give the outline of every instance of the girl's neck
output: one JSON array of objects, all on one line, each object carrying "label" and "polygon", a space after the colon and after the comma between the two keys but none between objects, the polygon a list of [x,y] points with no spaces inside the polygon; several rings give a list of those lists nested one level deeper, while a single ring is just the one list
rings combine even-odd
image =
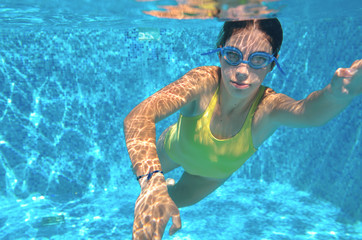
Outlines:
[{"label": "girl's neck", "polygon": [[220,115],[225,116],[237,115],[241,115],[248,112],[256,97],[259,90],[259,87],[254,90],[249,92],[250,91],[245,91],[245,95],[239,96],[241,97],[236,97],[229,94],[227,90],[221,85],[220,87],[217,106],[218,111]]}]

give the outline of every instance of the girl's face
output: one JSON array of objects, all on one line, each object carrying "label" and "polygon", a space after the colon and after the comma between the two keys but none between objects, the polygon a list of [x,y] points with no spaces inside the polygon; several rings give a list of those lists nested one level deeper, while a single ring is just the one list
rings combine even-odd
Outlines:
[{"label": "girl's face", "polygon": [[[272,66],[270,64],[263,68],[259,69],[255,69],[244,63],[240,63],[239,65],[235,66],[228,64],[222,56],[220,56],[222,83],[229,94],[238,98],[255,92],[262,83],[266,75],[272,70]],[[247,61],[251,53],[258,52],[264,52],[272,54],[272,47],[267,38],[266,34],[257,29],[245,29],[234,34],[226,41],[225,46],[238,48],[242,52],[244,61]]]}]

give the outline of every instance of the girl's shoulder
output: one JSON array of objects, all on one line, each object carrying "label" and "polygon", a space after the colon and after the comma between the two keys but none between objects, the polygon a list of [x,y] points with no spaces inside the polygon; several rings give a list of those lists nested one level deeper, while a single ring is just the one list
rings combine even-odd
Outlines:
[{"label": "girl's shoulder", "polygon": [[279,112],[286,112],[290,110],[291,106],[293,106],[293,104],[297,102],[296,100],[292,98],[285,94],[279,93],[278,93],[271,88],[267,87],[262,98],[258,106],[258,110],[261,115],[265,117],[269,117],[270,119],[274,119],[276,115],[275,114]]},{"label": "girl's shoulder", "polygon": [[201,83],[209,85],[212,84],[218,84],[220,80],[221,76],[221,71],[220,67],[216,66],[202,66],[193,69],[186,74],[185,76],[191,77],[192,79],[196,80],[199,84]]},{"label": "girl's shoulder", "polygon": [[177,82],[187,85],[189,90],[194,92],[200,97],[206,94],[206,95],[213,94],[216,90],[219,85],[221,77],[221,71],[220,67],[216,66],[203,66],[192,69],[187,73],[183,76],[183,77],[176,81]]},{"label": "girl's shoulder", "polygon": [[263,115],[271,113],[275,107],[278,103],[279,96],[280,94],[276,92],[276,91],[269,87],[265,86],[265,90],[263,95],[258,105],[257,111],[258,113]]},{"label": "girl's shoulder", "polygon": [[264,94],[260,103],[263,105],[267,106],[272,109],[273,107],[273,109],[284,103],[288,101],[295,101],[295,100],[286,95],[281,93],[277,93],[276,91],[269,87],[266,87]]},{"label": "girl's shoulder", "polygon": [[193,101],[187,103],[181,110],[182,115],[187,116],[195,116],[200,114],[204,112],[217,89],[218,88],[221,74],[220,68],[216,66],[204,66],[193,69],[185,75],[191,79],[194,83],[191,91],[197,92]]},{"label": "girl's shoulder", "polygon": [[265,86],[265,91],[263,97],[263,99],[270,97],[272,97],[276,94],[277,94],[272,88]]}]

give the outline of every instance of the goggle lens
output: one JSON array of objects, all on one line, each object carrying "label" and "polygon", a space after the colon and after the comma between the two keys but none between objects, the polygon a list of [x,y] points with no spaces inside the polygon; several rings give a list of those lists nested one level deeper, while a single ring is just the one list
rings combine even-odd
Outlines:
[{"label": "goggle lens", "polygon": [[253,54],[249,59],[249,61],[250,65],[255,67],[260,68],[267,66],[271,61],[270,57],[264,55],[258,54]]},{"label": "goggle lens", "polygon": [[234,65],[238,65],[242,60],[242,54],[241,56],[238,52],[230,50],[226,50],[225,52],[224,50],[225,61],[226,59],[228,63]]}]

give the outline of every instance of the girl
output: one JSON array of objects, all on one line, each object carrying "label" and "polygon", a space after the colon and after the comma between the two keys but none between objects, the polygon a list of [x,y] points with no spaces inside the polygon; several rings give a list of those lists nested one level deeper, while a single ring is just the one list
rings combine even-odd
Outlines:
[{"label": "girl", "polygon": [[[126,142],[135,173],[141,186],[141,193],[136,203],[133,235],[133,239],[161,239],[169,218],[172,217],[173,224],[169,230],[170,236],[182,227],[178,208],[194,204],[204,198],[225,182],[233,172],[237,170],[279,126],[302,127],[320,126],[330,120],[345,108],[352,100],[362,92],[362,60],[355,61],[350,68],[339,68],[328,85],[323,89],[312,93],[305,99],[298,101],[262,85],[266,76],[275,66],[282,72],[277,60],[283,37],[281,25],[277,19],[260,19],[225,23],[219,36],[216,49],[205,54],[218,54],[221,67],[211,66],[200,67],[192,70],[182,77],[154,94],[135,107],[124,120],[124,127]],[[165,130],[156,143],[155,123],[178,111],[181,113],[178,122]],[[185,170],[181,178],[175,185],[171,180],[165,181],[164,174],[180,166]]]}]

